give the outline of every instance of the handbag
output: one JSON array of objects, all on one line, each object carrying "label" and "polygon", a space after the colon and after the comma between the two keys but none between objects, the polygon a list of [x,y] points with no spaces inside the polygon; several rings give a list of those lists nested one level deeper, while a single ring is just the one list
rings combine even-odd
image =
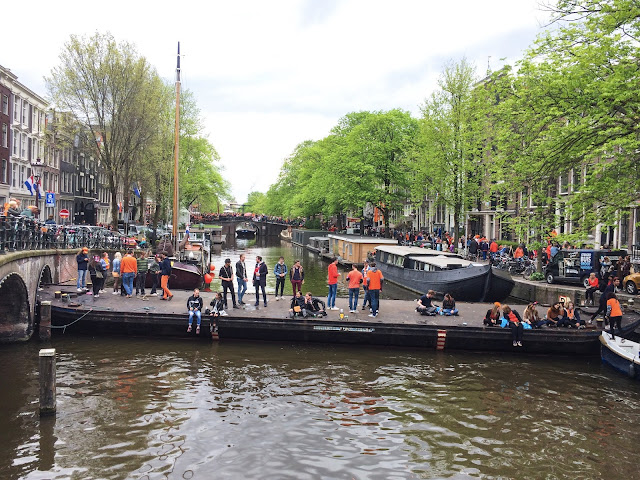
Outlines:
[{"label": "handbag", "polygon": [[298,305],[297,305],[293,307],[293,311],[296,313],[300,313],[301,311],[301,307]]},{"label": "handbag", "polygon": [[102,272],[98,271],[96,271],[96,278],[102,279],[103,277],[104,279],[104,276]]}]

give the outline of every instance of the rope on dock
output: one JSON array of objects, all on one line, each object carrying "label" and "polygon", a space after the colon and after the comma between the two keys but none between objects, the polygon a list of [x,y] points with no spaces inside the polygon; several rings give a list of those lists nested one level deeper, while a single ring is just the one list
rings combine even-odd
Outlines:
[{"label": "rope on dock", "polygon": [[46,327],[53,329],[56,328],[62,328],[63,330],[63,334],[64,334],[67,327],[72,325],[78,322],[84,318],[86,316],[93,311],[93,307],[87,311],[87,312],[77,319],[70,323],[66,325],[60,326],[56,326],[50,325]]}]

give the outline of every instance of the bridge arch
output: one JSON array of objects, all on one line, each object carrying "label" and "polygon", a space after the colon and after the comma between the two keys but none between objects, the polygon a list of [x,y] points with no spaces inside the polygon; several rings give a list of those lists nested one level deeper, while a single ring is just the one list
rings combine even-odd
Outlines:
[{"label": "bridge arch", "polygon": [[41,271],[39,278],[38,284],[38,288],[41,288],[46,285],[50,285],[53,284],[53,278],[51,268],[49,265],[44,265],[44,266]]},{"label": "bridge arch", "polygon": [[21,275],[13,271],[0,280],[0,340],[15,338],[30,338],[33,332],[33,322],[29,300],[29,295],[27,285]]}]

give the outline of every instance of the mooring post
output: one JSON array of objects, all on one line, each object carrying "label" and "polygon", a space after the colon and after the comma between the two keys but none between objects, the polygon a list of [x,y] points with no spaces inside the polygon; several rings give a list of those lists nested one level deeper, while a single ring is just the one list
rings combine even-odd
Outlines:
[{"label": "mooring post", "polygon": [[55,349],[41,349],[39,353],[39,377],[40,397],[39,401],[40,405],[40,416],[55,414],[56,410],[56,370]]},{"label": "mooring post", "polygon": [[39,337],[40,341],[50,341],[51,337],[51,301],[42,301],[40,304],[40,314]]}]

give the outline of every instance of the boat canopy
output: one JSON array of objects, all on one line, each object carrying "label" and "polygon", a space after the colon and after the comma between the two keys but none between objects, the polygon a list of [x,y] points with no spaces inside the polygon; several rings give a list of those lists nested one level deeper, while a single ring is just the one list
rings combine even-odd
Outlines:
[{"label": "boat canopy", "polygon": [[457,254],[445,251],[439,251],[431,249],[412,246],[386,245],[380,245],[376,247],[377,251],[385,252],[394,255],[416,257],[437,256],[455,258],[461,258]]},{"label": "boat canopy", "polygon": [[[432,270],[434,266],[438,269],[451,269],[464,268],[475,265],[473,262],[459,258],[454,258],[442,255],[424,257],[426,256],[414,256],[412,255],[408,258],[415,261],[416,269],[423,270]],[[423,264],[422,268],[418,268]]]}]

